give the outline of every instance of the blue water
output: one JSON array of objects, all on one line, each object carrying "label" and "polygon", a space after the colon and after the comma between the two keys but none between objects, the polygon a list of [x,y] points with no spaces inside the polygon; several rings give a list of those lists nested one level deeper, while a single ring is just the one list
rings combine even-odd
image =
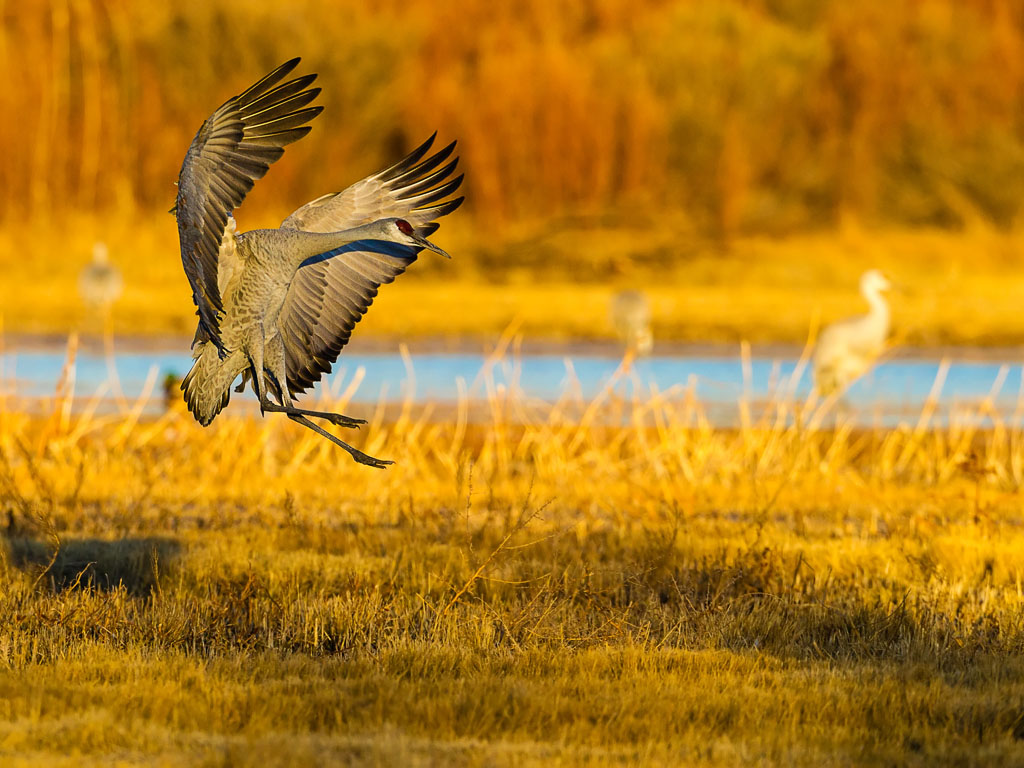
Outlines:
[{"label": "blue water", "polygon": [[[487,396],[488,379],[492,386],[517,386],[526,397],[554,401],[572,384],[587,399],[603,390],[620,367],[619,358],[581,354],[568,356],[536,354],[502,360],[491,366],[491,376],[480,376],[488,359],[483,354],[423,353],[410,355],[412,378],[406,361],[398,354],[344,354],[326,384],[336,392],[344,390],[360,367],[366,372],[351,401],[357,403],[375,403],[381,400],[457,401],[460,378],[471,398]],[[811,390],[810,371],[806,370],[794,388],[791,381],[797,360],[753,358],[746,378],[741,358],[702,356],[656,356],[636,361],[632,375],[617,382],[617,390],[628,396],[636,388],[662,391],[694,383],[697,397],[704,403],[734,403],[743,396],[755,401],[773,399],[784,393],[802,400]],[[931,390],[941,364],[937,361],[894,359],[884,362],[855,384],[843,399],[847,405],[865,409],[882,404],[890,414],[919,411]],[[1005,378],[994,403],[997,411],[1013,413],[1021,387],[1021,365],[952,359],[939,401],[950,405],[976,403],[987,396],[1005,366]],[[24,350],[0,353],[0,392],[28,398],[52,396],[65,361],[64,352]],[[180,352],[121,352],[115,359],[120,387],[127,398],[138,398],[151,371],[157,373],[157,396],[161,379],[168,373],[184,375],[192,364],[187,349]],[[75,392],[78,397],[91,397],[109,382],[107,361],[101,354],[82,352],[77,356]]]}]

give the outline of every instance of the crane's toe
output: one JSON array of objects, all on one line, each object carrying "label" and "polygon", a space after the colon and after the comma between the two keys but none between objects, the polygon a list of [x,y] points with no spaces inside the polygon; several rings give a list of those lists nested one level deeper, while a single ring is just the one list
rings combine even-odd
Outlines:
[{"label": "crane's toe", "polygon": [[368,423],[365,419],[358,419],[345,416],[341,414],[331,414],[325,417],[329,422],[337,426],[357,428],[361,425]]},{"label": "crane's toe", "polygon": [[388,460],[383,460],[375,458],[354,449],[351,454],[355,461],[362,464],[376,468],[385,468],[389,465],[394,464],[394,461]]}]

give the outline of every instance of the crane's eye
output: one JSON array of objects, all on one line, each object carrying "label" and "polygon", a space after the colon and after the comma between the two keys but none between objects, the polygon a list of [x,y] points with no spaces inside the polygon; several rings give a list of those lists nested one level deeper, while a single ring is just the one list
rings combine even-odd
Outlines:
[{"label": "crane's eye", "polygon": [[411,236],[413,233],[413,229],[409,222],[403,219],[399,219],[395,222],[398,229],[403,233]]}]

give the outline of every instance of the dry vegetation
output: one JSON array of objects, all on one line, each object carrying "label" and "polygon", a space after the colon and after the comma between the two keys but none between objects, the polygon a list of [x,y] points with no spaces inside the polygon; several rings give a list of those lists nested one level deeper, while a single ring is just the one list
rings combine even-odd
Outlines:
[{"label": "dry vegetation", "polygon": [[0,409],[0,492],[8,514],[0,618],[0,755],[6,765],[65,764],[292,765],[339,763],[496,765],[759,764],[814,765],[1010,762],[1024,757],[1021,488],[1024,463],[1019,423],[930,429],[927,410],[918,424],[889,431],[814,427],[817,407],[782,403],[739,430],[713,430],[686,389],[624,399],[617,385],[594,401],[526,402],[513,387],[444,414],[407,403],[397,412],[377,411],[357,439],[367,451],[399,461],[385,473],[357,467],[325,442],[282,421],[226,417],[205,432],[177,409],[153,420],[136,420],[136,407],[104,417],[58,397],[48,418]]},{"label": "dry vegetation", "polygon": [[302,0],[288,5],[262,0],[240,7],[225,0],[189,0],[167,5],[91,0],[60,0],[49,4],[5,3],[0,31],[0,60],[11,84],[0,95],[0,109],[19,118],[0,126],[4,146],[25,148],[0,163],[0,209],[17,217],[135,206],[151,212],[167,210],[184,147],[210,108],[280,61],[299,54],[322,76],[327,110],[314,131],[273,174],[276,183],[253,193],[253,210],[263,211],[282,196],[297,203],[344,180],[338,175],[371,170],[433,129],[462,141],[471,211],[497,222],[562,213],[599,212],[633,203],[686,214],[700,231],[722,234],[776,232],[837,223],[844,215],[899,224],[955,224],[978,214],[1004,226],[1016,220],[1024,194],[1024,132],[1019,121],[1024,80],[1024,15],[1009,0],[938,0],[895,2],[882,7],[872,0],[715,0],[706,3],[687,0],[534,0],[503,6],[480,0],[439,5],[427,0],[385,0],[370,6],[355,0]]},{"label": "dry vegetation", "polygon": [[[537,404],[493,385],[485,402],[377,408],[355,444],[397,464],[384,473],[356,466],[326,442],[285,421],[226,414],[205,431],[178,409],[153,418],[139,401],[108,412],[62,394],[42,413],[0,403],[0,763],[13,766],[543,765],[921,765],[1024,762],[1023,434],[1019,415],[933,428],[927,417],[899,429],[859,429],[810,405],[782,402],[737,430],[713,429],[688,391],[654,392]],[[0,4],[1,113],[0,216],[0,319],[5,330],[61,332],[85,325],[75,285],[94,239],[106,240],[126,282],[112,319],[117,332],[190,334],[195,325],[169,208],[184,147],[211,107],[291,55],[321,74],[326,111],[239,211],[242,229],[276,224],[291,208],[388,163],[434,129],[461,142],[468,203],[437,237],[457,258],[441,265],[425,259],[380,297],[358,334],[493,336],[512,323],[528,336],[608,337],[607,300],[618,286],[650,290],[657,339],[803,341],[811,325],[857,310],[856,275],[880,266],[906,286],[893,300],[899,342],[1010,345],[1024,336],[1020,203],[1024,198],[1024,15],[1010,0],[601,0],[294,2],[59,0]]]}]

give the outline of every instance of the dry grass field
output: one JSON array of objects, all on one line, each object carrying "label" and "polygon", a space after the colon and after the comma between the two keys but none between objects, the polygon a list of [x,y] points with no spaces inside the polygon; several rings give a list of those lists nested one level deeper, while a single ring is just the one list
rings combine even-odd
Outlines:
[{"label": "dry grass field", "polygon": [[448,415],[420,405],[373,411],[356,444],[398,463],[385,472],[359,467],[317,437],[282,421],[227,416],[205,431],[176,408],[157,418],[137,418],[140,403],[106,416],[57,398],[48,412],[32,416],[0,408],[0,487],[7,517],[0,591],[0,757],[5,765],[301,765],[318,764],[503,765],[961,765],[1024,760],[1024,624],[1022,580],[1024,450],[1020,422],[931,429],[928,410],[906,428],[864,430],[840,420],[826,429],[819,404],[778,404],[767,416],[734,430],[711,429],[700,405],[684,388],[629,398],[616,385],[589,403],[567,395],[546,407],[496,387],[479,407],[463,401]]},{"label": "dry grass field", "polygon": [[[926,410],[898,427],[859,427],[831,402],[738,403],[739,428],[717,428],[692,389],[627,388],[627,372],[592,401],[570,386],[557,402],[538,402],[487,377],[480,402],[348,405],[345,386],[321,404],[367,418],[354,445],[397,464],[382,472],[358,466],[324,440],[283,419],[260,419],[238,403],[204,430],[178,405],[76,399],[66,377],[50,402],[28,406],[0,391],[0,766],[402,766],[956,766],[1024,764],[1024,398],[1012,418],[982,402],[971,420]],[[608,303],[617,290],[642,289],[650,297],[655,341],[805,343],[825,323],[863,310],[856,279],[865,268],[881,268],[900,286],[891,295],[895,346],[1015,347],[1024,337],[1024,11],[1012,0],[785,0],[377,0],[54,1],[0,4],[0,147],[0,341],[31,333],[191,337],[196,323],[170,208],[183,152],[209,111],[283,61],[301,55],[301,72],[317,72],[324,112],[237,210],[240,230],[278,225],[297,206],[391,164],[436,129],[442,144],[458,138],[466,204],[435,235],[453,260],[424,258],[380,295],[354,335],[359,342],[514,347],[511,335],[564,342],[612,338]],[[125,286],[107,323],[84,311],[77,282],[96,242],[106,243]]]}]

